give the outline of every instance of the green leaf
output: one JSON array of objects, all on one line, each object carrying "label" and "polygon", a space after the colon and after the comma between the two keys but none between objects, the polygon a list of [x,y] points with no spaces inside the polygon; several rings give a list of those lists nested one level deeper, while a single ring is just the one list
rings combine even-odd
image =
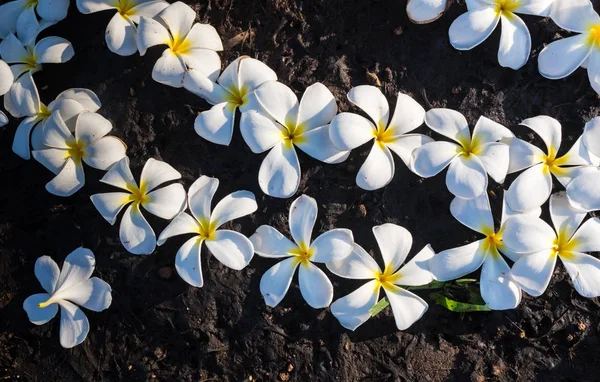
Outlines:
[{"label": "green leaf", "polygon": [[370,311],[372,317],[376,316],[378,314],[389,305],[389,301],[388,301],[387,297],[385,297],[382,299],[369,310],[369,313]]},{"label": "green leaf", "polygon": [[481,305],[465,303],[459,302],[451,299],[441,294],[436,292],[432,292],[429,296],[434,302],[440,305],[453,312],[465,312],[488,311],[492,310],[486,305]]},{"label": "green leaf", "polygon": [[422,290],[439,289],[443,288],[446,283],[445,282],[435,281],[435,280],[430,283],[425,285],[419,286],[409,286],[404,289],[411,290]]},{"label": "green leaf", "polygon": [[459,279],[455,280],[456,283],[460,285],[462,284],[466,284],[475,283],[479,280],[475,279],[470,279],[464,278],[466,279]]}]

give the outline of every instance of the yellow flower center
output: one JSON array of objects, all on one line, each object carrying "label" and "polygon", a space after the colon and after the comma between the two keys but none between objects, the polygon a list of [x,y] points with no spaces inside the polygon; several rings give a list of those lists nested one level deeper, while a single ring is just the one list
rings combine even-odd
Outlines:
[{"label": "yellow flower center", "polygon": [[390,267],[386,267],[383,272],[379,271],[375,272],[376,288],[382,287],[387,288],[391,287],[394,282],[399,279],[400,275],[398,271],[395,275]]},{"label": "yellow flower center", "polygon": [[40,106],[40,109],[38,114],[42,119],[46,119],[50,117],[51,116],[51,112],[47,107],[47,106],[42,103]]},{"label": "yellow flower center", "polygon": [[596,48],[600,48],[600,25],[593,25],[589,28],[589,32],[587,42],[589,46],[595,46]]},{"label": "yellow flower center", "polygon": [[302,125],[296,125],[293,123],[287,123],[286,127],[282,133],[285,145],[290,148],[291,148],[293,144],[297,144],[305,142],[306,138],[303,136],[304,128]]},{"label": "yellow flower center", "polygon": [[81,140],[77,140],[73,139],[66,142],[67,146],[69,147],[67,151],[67,158],[71,158],[78,164],[86,154],[85,149],[85,143]]},{"label": "yellow flower center", "polygon": [[38,308],[44,308],[54,303],[54,302],[51,297],[50,299],[47,300],[47,301],[39,303],[38,306]]},{"label": "yellow flower center", "polygon": [[556,159],[557,154],[557,150],[553,148],[550,148],[548,155],[544,155],[540,158],[542,162],[544,174],[549,172],[556,175],[560,175],[564,174],[567,170],[563,167],[567,162],[569,158],[569,153],[563,156]]},{"label": "yellow flower center", "polygon": [[186,36],[181,36],[173,35],[171,39],[167,43],[172,53],[177,54],[184,55],[189,53],[191,46],[190,42],[186,38]]},{"label": "yellow flower center", "polygon": [[216,230],[216,225],[213,223],[207,220],[204,219],[199,222],[198,232],[201,240],[210,240],[214,239]]},{"label": "yellow flower center", "polygon": [[385,126],[380,123],[377,128],[377,130],[373,133],[375,141],[380,145],[382,145],[393,142],[394,141],[393,134],[393,130],[391,129],[386,129],[386,126]]},{"label": "yellow flower center", "polygon": [[575,250],[579,244],[576,239],[572,240],[567,234],[567,232],[563,230],[559,230],[557,237],[554,242],[552,247],[553,255],[556,256],[567,257],[567,258],[571,256],[571,252]]},{"label": "yellow flower center", "polygon": [[246,97],[248,93],[247,89],[244,85],[241,89],[235,88],[237,87],[232,87],[226,90],[230,93],[229,94],[226,100],[228,102],[235,105],[237,107],[244,105],[246,101]]},{"label": "yellow flower center", "polygon": [[123,16],[130,16],[134,15],[135,12],[130,11],[137,5],[135,1],[131,0],[118,0],[116,7],[119,13]]},{"label": "yellow flower center", "polygon": [[457,148],[457,154],[461,154],[467,157],[468,157],[472,154],[477,155],[479,151],[479,145],[476,139],[470,139],[467,137],[463,137],[458,139],[459,142],[461,146]]},{"label": "yellow flower center", "polygon": [[289,252],[291,255],[296,256],[296,262],[305,265],[307,265],[310,260],[314,255],[315,253],[314,249],[309,248],[305,243],[301,243],[298,248],[295,248]]},{"label": "yellow flower center", "polygon": [[26,0],[25,5],[24,3],[24,8],[25,8],[32,6],[37,6],[38,4],[38,0]]},{"label": "yellow flower center", "polygon": [[32,47],[27,47],[27,54],[23,57],[22,58],[22,63],[26,65],[26,69],[29,70],[33,70],[38,69],[38,58],[35,54]]},{"label": "yellow flower center", "polygon": [[127,184],[126,187],[131,194],[127,197],[126,202],[132,202],[138,205],[143,205],[149,201],[151,197],[147,193],[147,185],[142,182],[139,188],[134,184]]},{"label": "yellow flower center", "polygon": [[521,5],[521,1],[519,0],[495,0],[496,6],[496,12],[499,14],[503,14],[506,16],[508,16],[513,12]]}]

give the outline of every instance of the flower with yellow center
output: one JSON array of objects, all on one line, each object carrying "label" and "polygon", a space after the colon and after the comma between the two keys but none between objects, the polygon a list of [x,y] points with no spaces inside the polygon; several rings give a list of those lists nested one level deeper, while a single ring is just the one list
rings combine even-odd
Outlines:
[{"label": "flower with yellow center", "polygon": [[371,316],[370,310],[377,304],[381,289],[383,289],[391,306],[398,329],[405,330],[420,318],[428,309],[427,303],[418,296],[403,288],[407,286],[420,286],[432,282],[433,278],[427,267],[427,263],[434,255],[433,249],[428,245],[402,267],[412,246],[412,235],[403,227],[389,223],[373,227],[374,234],[384,261],[383,272],[376,261],[358,244],[354,245],[352,253],[346,258],[339,261],[327,263],[327,268],[335,274],[341,277],[353,279],[371,280],[355,291],[335,301],[331,306],[331,311],[343,327],[354,330],[368,320]]},{"label": "flower with yellow center", "polygon": [[188,71],[197,71],[203,76],[214,82],[218,77],[221,67],[221,62],[217,51],[223,51],[222,42],[215,28],[207,24],[194,23],[196,12],[186,4],[179,1],[170,5],[157,14],[155,18],[141,16],[138,26],[137,44],[140,55],[144,55],[148,48],[158,45],[166,45],[167,48],[154,66],[152,76],[155,81],[170,86],[179,88],[184,86],[185,76]]},{"label": "flower with yellow center", "polygon": [[8,1],[0,6],[0,40],[6,38],[12,33],[17,33],[21,41],[25,43],[33,42],[40,31],[66,18],[69,6],[69,0],[20,0],[16,1]]},{"label": "flower with yellow center", "polygon": [[544,17],[549,15],[553,0],[467,0],[468,11],[454,21],[449,30],[450,41],[454,48],[461,50],[471,50],[487,39],[501,22],[502,30],[498,55],[498,61],[501,66],[517,70],[525,65],[530,55],[531,45],[531,36],[526,24],[516,14],[522,14],[540,16]]},{"label": "flower with yellow center", "polygon": [[170,237],[185,234],[194,234],[194,236],[187,240],[180,248],[176,255],[175,264],[176,270],[183,280],[193,286],[202,287],[204,279],[202,274],[201,251],[203,242],[212,254],[216,258],[224,265],[235,270],[240,270],[247,266],[252,258],[254,253],[252,244],[248,238],[239,232],[219,228],[224,224],[235,219],[251,214],[257,210],[257,206],[254,194],[248,191],[239,191],[231,193],[217,203],[216,207],[211,212],[211,204],[219,183],[218,179],[202,176],[192,184],[188,192],[188,205],[190,209],[191,215],[186,212],[180,212],[158,237],[158,245],[162,245]]},{"label": "flower with yellow center", "polygon": [[555,267],[557,258],[561,260],[571,278],[574,287],[582,296],[590,298],[600,296],[600,260],[584,252],[600,252],[600,218],[591,218],[584,222],[587,213],[572,207],[567,198],[565,192],[557,193],[550,197],[550,215],[554,228],[542,220],[536,217],[523,215],[513,217],[507,220],[503,234],[503,243],[514,252],[521,254],[511,270],[511,277],[523,290],[533,296],[538,296],[544,293],[549,283]]},{"label": "flower with yellow center", "polygon": [[541,137],[547,148],[547,153],[537,147],[518,138],[510,138],[510,164],[508,174],[526,169],[523,173],[518,176],[509,188],[506,195],[507,201],[511,208],[516,211],[526,211],[539,207],[548,200],[552,189],[552,176],[556,177],[565,188],[574,178],[585,172],[593,170],[593,160],[585,148],[581,136],[566,154],[559,156],[562,139],[561,124],[556,120],[547,116],[537,116],[523,121],[521,125],[528,127]]},{"label": "flower with yellow center", "polygon": [[33,157],[56,175],[51,181],[46,184],[46,189],[52,194],[65,197],[73,194],[81,188],[85,183],[83,163],[100,170],[106,170],[125,156],[126,145],[119,139],[112,136],[106,136],[113,127],[110,122],[98,114],[85,111],[76,116],[74,132],[73,134],[66,124],[59,110],[53,112],[47,121],[41,134],[40,148],[32,151]]},{"label": "flower with yellow center", "polygon": [[427,143],[412,152],[411,167],[416,174],[426,178],[432,177],[449,167],[446,177],[446,184],[450,192],[458,197],[466,199],[473,199],[485,193],[488,183],[488,173],[497,183],[503,183],[509,166],[509,146],[500,140],[514,135],[507,128],[484,117],[480,117],[473,131],[472,138],[468,123],[464,116],[458,112],[450,109],[432,109],[425,114],[425,122],[431,130],[453,140],[455,142],[439,141]]},{"label": "flower with yellow center", "polygon": [[264,193],[273,197],[284,198],[290,197],[297,191],[301,174],[301,170],[296,148],[316,159],[329,164],[344,162],[350,152],[340,150],[333,145],[329,137],[330,124],[337,112],[337,105],[334,97],[324,84],[316,83],[306,89],[300,102],[294,92],[284,84],[274,81],[267,81],[257,88],[252,97],[260,105],[255,109],[242,113],[240,124],[242,136],[247,144],[254,153],[260,153],[270,150],[261,165],[259,172],[259,184]]},{"label": "flower with yellow center", "polygon": [[168,2],[161,0],[77,0],[76,3],[79,11],[84,14],[89,14],[112,9],[117,11],[107,26],[105,34],[105,38],[108,48],[113,52],[119,55],[124,56],[132,55],[138,52],[137,41],[137,29],[136,25],[140,23],[140,17],[145,17],[152,18],[169,6]]},{"label": "flower with yellow center", "polygon": [[113,226],[116,222],[118,214],[124,207],[128,206],[121,220],[119,234],[122,243],[126,250],[133,254],[144,255],[152,253],[157,245],[155,233],[142,214],[141,208],[158,217],[169,220],[174,218],[186,207],[186,193],[181,183],[174,183],[158,188],[162,184],[181,178],[181,174],[168,164],[151,158],[145,164],[141,173],[139,185],[134,178],[129,167],[129,161],[126,156],[112,166],[100,181],[116,187],[127,192],[114,192],[95,194],[89,197],[103,218]]},{"label": "flower with yellow center", "polygon": [[291,203],[289,217],[289,227],[294,243],[288,239],[273,227],[266,225],[260,226],[250,238],[256,254],[262,257],[283,259],[268,270],[263,275],[260,282],[260,290],[268,306],[275,307],[282,301],[288,290],[295,272],[299,268],[298,276],[301,293],[307,303],[315,309],[328,307],[333,297],[333,286],[325,273],[313,263],[328,263],[334,261],[339,261],[349,256],[353,247],[353,236],[351,231],[347,229],[333,229],[322,234],[311,242],[312,233],[318,212],[317,202],[307,195],[302,195]]}]

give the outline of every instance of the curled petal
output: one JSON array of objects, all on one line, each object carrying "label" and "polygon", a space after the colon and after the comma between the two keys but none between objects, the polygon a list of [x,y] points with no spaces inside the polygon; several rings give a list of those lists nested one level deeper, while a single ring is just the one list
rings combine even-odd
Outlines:
[{"label": "curled petal", "polygon": [[60,270],[57,264],[51,257],[47,256],[42,256],[37,259],[35,264],[34,271],[36,277],[45,291],[51,294],[55,292],[58,282],[60,274]]},{"label": "curled petal", "polygon": [[219,179],[205,176],[202,176],[193,183],[188,192],[188,203],[193,216],[199,221],[205,220],[209,222],[211,214],[211,204],[215,193],[219,185]]},{"label": "curled petal", "polygon": [[517,70],[524,66],[527,62],[531,51],[531,37],[527,26],[520,17],[511,12],[503,12],[501,15],[501,25],[502,31],[498,56],[498,60],[501,66]]},{"label": "curled petal", "polygon": [[300,166],[296,152],[293,146],[282,141],[274,146],[262,162],[259,172],[259,185],[264,193],[270,196],[280,198],[287,198],[293,195],[297,191],[300,180]]},{"label": "curled petal", "polygon": [[114,165],[110,169],[103,177],[100,181],[107,184],[126,190],[129,190],[130,185],[133,185],[137,187],[137,183],[134,178],[131,172],[129,165],[129,157],[124,157]]},{"label": "curled petal", "polygon": [[600,157],[600,117],[596,117],[586,123],[585,127],[584,132],[581,139],[582,139],[585,146],[595,157]]},{"label": "curled petal", "polygon": [[182,60],[179,56],[175,54],[169,49],[167,49],[155,64],[152,73],[152,78],[156,81],[162,84],[177,88],[183,87],[184,73],[185,75],[187,69]]},{"label": "curled petal", "polygon": [[500,16],[494,7],[486,7],[474,11],[470,11],[459,16],[452,24],[449,30],[450,42],[455,49],[462,50],[470,50],[477,46],[487,39],[495,29],[500,20]]},{"label": "curled petal", "polygon": [[490,309],[495,310],[504,310],[513,309],[520,303],[522,295],[521,291],[517,284],[512,281],[509,266],[496,250],[495,250],[488,255],[483,263],[480,280],[480,289],[482,297]]},{"label": "curled petal", "polygon": [[89,322],[82,310],[72,303],[64,300],[60,302],[61,309],[60,332],[60,344],[65,348],[71,348],[83,342],[87,336],[89,329]]},{"label": "curled petal", "polygon": [[5,96],[4,101],[4,105],[6,109],[13,117],[18,118],[26,116],[34,116],[38,114],[40,109],[41,104],[37,88],[33,80],[31,72],[27,72],[13,83],[9,91]]},{"label": "curled petal", "polygon": [[592,218],[584,222],[581,226],[575,233],[571,239],[570,245],[572,245],[574,250],[580,252],[596,252],[600,251],[600,219],[596,218]]},{"label": "curled petal", "polygon": [[235,104],[224,102],[216,105],[210,109],[199,114],[196,118],[194,125],[194,129],[199,136],[213,143],[228,146],[231,142],[233,134],[235,118],[235,112],[236,108]]},{"label": "curled petal", "polygon": [[296,125],[298,117],[298,111],[299,105],[297,97],[291,89],[282,83],[275,81],[268,81],[255,90],[255,94],[260,104],[270,116],[282,125],[288,127]]},{"label": "curled petal", "polygon": [[34,53],[37,58],[37,63],[41,64],[50,63],[64,63],[70,60],[74,55],[73,47],[70,42],[63,38],[59,37],[46,37],[37,43],[34,48]]},{"label": "curled petal", "polygon": [[166,240],[171,237],[183,234],[192,233],[198,233],[200,227],[197,221],[191,216],[185,212],[180,212],[169,224],[161,233],[158,238],[157,245],[163,245]]},{"label": "curled petal", "polygon": [[182,279],[189,284],[196,287],[203,287],[203,280],[201,260],[201,251],[202,241],[199,236],[196,236],[191,238],[182,245],[176,254],[175,263],[175,268]]},{"label": "curled petal", "polygon": [[359,245],[355,243],[352,251],[350,255],[341,260],[326,263],[327,268],[333,273],[341,277],[352,279],[373,279],[375,275],[381,271],[381,270],[375,260]]},{"label": "curled petal", "polygon": [[352,88],[347,95],[349,101],[364,111],[372,120],[378,128],[385,128],[388,126],[389,116],[389,105],[383,93],[376,87],[369,85],[363,85]]},{"label": "curled petal", "polygon": [[118,11],[110,21],[105,32],[105,40],[109,49],[113,52],[121,56],[129,56],[134,54],[138,51],[137,40],[137,31],[135,26],[131,20],[123,16]]},{"label": "curled petal", "polygon": [[215,207],[211,216],[211,222],[217,227],[219,227],[225,223],[250,214],[254,213],[258,208],[254,194],[249,191],[237,191],[228,195],[220,201]]},{"label": "curled petal", "polygon": [[156,216],[166,219],[172,219],[184,209],[186,205],[186,192],[182,185],[178,183],[175,183],[162,188],[157,189],[147,194],[149,200],[142,204],[145,209]]},{"label": "curled petal", "polygon": [[429,261],[435,254],[431,246],[427,245],[414,257],[397,272],[398,277],[394,282],[395,285],[416,286],[425,285],[431,283],[434,279],[432,274],[429,269]]},{"label": "curled petal", "polygon": [[156,246],[156,238],[154,232],[142,214],[137,203],[134,203],[128,207],[123,216],[121,221],[119,234],[121,242],[127,251],[133,254],[140,255],[146,255],[152,253]]},{"label": "curled petal", "polygon": [[572,252],[565,256],[560,256],[561,261],[567,270],[572,280],[574,288],[576,289],[578,293],[587,298],[592,298],[600,296],[600,260],[584,253]]},{"label": "curled petal", "polygon": [[325,125],[312,129],[300,136],[304,138],[299,142],[295,144],[296,146],[310,156],[323,162],[330,164],[335,164],[340,163],[346,160],[351,152],[347,151],[342,151],[336,148],[331,141],[329,133],[330,125]]},{"label": "curled petal", "polygon": [[177,1],[163,10],[158,16],[168,27],[171,35],[182,38],[189,33],[196,17],[196,12],[186,4],[180,1]]},{"label": "curled petal", "polygon": [[67,197],[72,195],[84,186],[85,178],[81,161],[76,162],[72,158],[68,158],[64,166],[56,176],[51,181],[46,184],[46,190],[52,194],[58,196]]},{"label": "curled petal", "polygon": [[87,309],[97,312],[103,311],[110,306],[112,301],[111,288],[109,284],[102,280],[96,277],[93,277],[80,283],[75,287],[61,293],[61,298],[65,299]]},{"label": "curled petal", "polygon": [[145,185],[147,191],[150,191],[162,184],[171,181],[176,180],[181,178],[181,174],[170,165],[165,162],[156,160],[152,158],[150,158],[143,167],[140,180],[140,183]]},{"label": "curled petal", "polygon": [[148,48],[158,45],[164,44],[169,41],[171,41],[171,36],[163,24],[149,17],[142,16],[140,19],[137,31],[137,45],[141,56],[145,55]]},{"label": "curled petal", "polygon": [[94,194],[90,198],[94,205],[103,218],[113,226],[116,221],[117,217],[122,208],[130,202],[129,193],[117,192],[113,192],[109,193]]},{"label": "curled petal", "polygon": [[565,239],[570,239],[580,225],[587,214],[585,211],[576,209],[571,206],[565,192],[554,193],[550,198],[550,214],[553,225],[556,231]]},{"label": "curled petal", "polygon": [[22,121],[17,128],[13,141],[12,148],[13,152],[20,156],[22,158],[27,160],[30,159],[30,139],[32,130],[40,123],[40,119],[36,117],[27,117]]},{"label": "curled petal", "polygon": [[477,232],[487,235],[494,231],[494,222],[488,196],[485,192],[473,199],[454,198],[450,205],[450,211],[454,218],[469,228]]}]

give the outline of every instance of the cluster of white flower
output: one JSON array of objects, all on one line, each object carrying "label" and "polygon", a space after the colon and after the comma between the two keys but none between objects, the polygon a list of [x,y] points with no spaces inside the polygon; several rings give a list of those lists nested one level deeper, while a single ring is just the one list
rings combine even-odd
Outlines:
[{"label": "cluster of white flower", "polygon": [[[318,209],[316,200],[303,194],[291,204],[289,218],[290,240],[271,226],[260,226],[251,237],[221,227],[229,221],[254,213],[258,207],[253,192],[235,191],[210,208],[220,181],[203,175],[186,190],[178,181],[182,175],[167,163],[149,158],[141,171],[139,183],[134,179],[123,141],[109,134],[113,124],[97,113],[101,106],[97,96],[87,89],[68,89],[46,106],[41,101],[32,75],[46,63],[62,63],[73,57],[73,48],[66,40],[51,36],[34,43],[40,30],[64,17],[61,2],[26,2],[19,0],[0,6],[0,89],[7,112],[22,120],[15,135],[13,151],[25,160],[32,156],[56,175],[45,187],[52,195],[71,196],[85,184],[83,163],[106,172],[101,181],[124,191],[91,195],[91,201],[104,219],[112,225],[125,205],[118,234],[125,249],[133,254],[148,255],[174,235],[193,234],[175,254],[175,268],[183,280],[195,287],[203,287],[201,252],[203,243],[222,264],[237,271],[245,268],[256,255],[282,259],[263,275],[259,286],[267,305],[274,307],[284,299],[297,268],[300,290],[307,303],[314,308],[329,307],[344,327],[354,330],[368,319],[383,287],[400,331],[409,327],[427,312],[427,302],[405,288],[452,280],[481,269],[480,294],[490,309],[513,309],[520,303],[523,290],[534,296],[544,293],[559,257],[572,278],[575,289],[586,298],[600,296],[600,260],[585,253],[600,251],[600,219],[586,219],[587,212],[600,209],[600,117],[589,122],[570,150],[560,157],[561,124],[549,116],[539,116],[522,121],[545,142],[546,152],[516,137],[509,129],[482,116],[471,132],[465,116],[451,109],[425,109],[408,95],[399,93],[393,116],[384,93],[374,86],[359,86],[348,91],[348,100],[367,115],[338,111],[336,99],[323,83],[309,85],[300,101],[266,64],[243,55],[221,72],[221,40],[213,26],[195,23],[196,12],[182,2],[77,0],[78,9],[85,14],[110,9],[118,10],[105,31],[107,47],[119,55],[143,54],[154,45],[168,45],[155,65],[151,76],[158,82],[194,93],[214,106],[196,117],[195,130],[201,137],[216,144],[230,145],[238,109],[240,113],[239,128],[244,141],[255,154],[268,151],[258,171],[258,182],[265,195],[286,199],[297,193],[301,177],[300,163],[296,148],[327,164],[344,162],[353,150],[373,140],[371,151],[358,172],[355,184],[366,190],[378,190],[391,182],[395,172],[394,151],[412,172],[424,178],[433,177],[448,167],[445,184],[455,197],[450,206],[451,214],[462,224],[486,237],[466,245],[436,253],[429,244],[403,266],[412,246],[412,236],[405,228],[389,223],[372,228],[385,265],[382,269],[347,229],[332,229],[311,240]],[[459,49],[471,49],[488,37],[501,19],[503,27],[499,63],[515,69],[526,63],[531,41],[525,24],[512,12],[551,16],[563,27],[583,34],[549,45],[540,55],[540,69],[556,78],[586,63],[593,84],[595,77],[600,20],[586,0],[467,0],[469,12],[455,21],[450,31],[452,44]],[[54,261],[45,256],[37,260],[34,272],[47,293],[32,295],[23,305],[33,324],[48,322],[62,306],[60,343],[67,348],[82,343],[89,329],[86,317],[73,303],[100,312],[111,303],[110,286],[98,278],[90,278],[96,262],[90,250],[79,248],[66,258],[62,273]],[[496,228],[487,194],[488,176],[502,184],[508,174],[524,170],[505,191],[501,223]],[[409,0],[407,9],[413,22],[427,22],[440,16],[448,4],[442,0]],[[334,274],[344,278],[370,280],[356,291],[333,302],[333,285],[317,263],[323,264]],[[170,222],[157,238],[141,209]],[[412,132],[423,125],[452,142]],[[553,228],[539,218],[542,206],[548,201]],[[566,190],[553,194],[552,174]],[[1,25],[6,10],[16,22]],[[514,262],[512,269],[502,255]]]}]

